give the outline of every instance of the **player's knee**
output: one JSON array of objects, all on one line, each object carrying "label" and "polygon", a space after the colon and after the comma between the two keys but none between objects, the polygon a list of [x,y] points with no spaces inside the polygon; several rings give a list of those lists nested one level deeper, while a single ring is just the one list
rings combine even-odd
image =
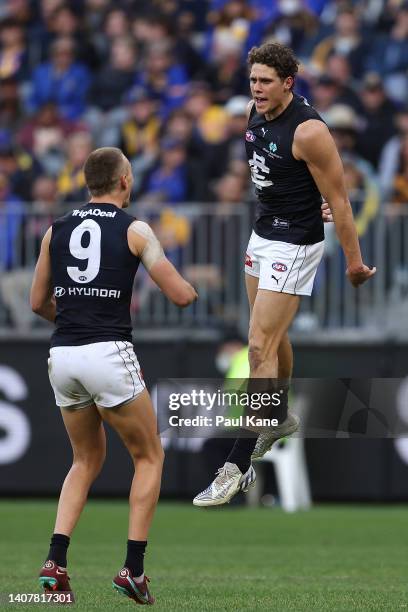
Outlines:
[{"label": "player's knee", "polygon": [[90,477],[94,478],[98,475],[102,468],[104,463],[106,454],[105,449],[95,449],[91,452],[82,454],[74,456],[74,460],[73,465],[78,467],[87,473]]},{"label": "player's knee", "polygon": [[150,442],[150,443],[141,445],[136,443],[130,450],[133,459],[136,464],[141,461],[146,461],[151,464],[160,468],[160,470],[162,466],[164,461],[164,452],[160,442],[160,437],[158,439]]},{"label": "player's knee", "polygon": [[252,371],[257,369],[264,363],[266,354],[265,355],[265,350],[262,343],[250,340],[248,350],[248,358],[250,367]]},{"label": "player's knee", "polygon": [[150,449],[148,453],[146,453],[145,457],[149,462],[153,464],[160,470],[162,469],[164,461],[164,451],[159,440],[158,444],[154,444]]}]

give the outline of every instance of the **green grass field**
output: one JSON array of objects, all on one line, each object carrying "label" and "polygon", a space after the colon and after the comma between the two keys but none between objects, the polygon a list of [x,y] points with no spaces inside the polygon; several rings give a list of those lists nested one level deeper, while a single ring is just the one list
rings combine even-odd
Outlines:
[{"label": "green grass field", "polygon": [[[160,503],[148,547],[146,567],[159,610],[215,611],[220,610],[332,611],[377,610],[394,612],[408,609],[408,508],[401,506],[320,506],[307,513],[285,514],[278,509],[221,508],[204,510],[185,504]],[[69,556],[69,568],[78,603],[73,608],[80,610],[131,610],[136,605],[111,589],[111,579],[123,562],[126,537],[127,506],[125,502],[94,501],[89,503],[72,541]],[[38,592],[36,576],[46,553],[55,510],[54,501],[14,501],[0,501],[0,576],[1,610],[32,610],[57,606],[41,605],[7,604],[5,594]]]}]

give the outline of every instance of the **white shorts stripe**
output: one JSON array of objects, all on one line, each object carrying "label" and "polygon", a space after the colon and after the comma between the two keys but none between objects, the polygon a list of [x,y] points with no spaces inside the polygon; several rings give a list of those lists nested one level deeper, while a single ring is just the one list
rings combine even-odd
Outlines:
[{"label": "white shorts stripe", "polygon": [[[121,350],[117,342],[115,340],[115,344],[118,350],[119,355],[121,358],[123,362],[124,366],[129,373],[133,387],[133,394],[135,391],[135,385],[132,372],[129,368],[121,352]],[[126,351],[126,346],[125,349]]]}]

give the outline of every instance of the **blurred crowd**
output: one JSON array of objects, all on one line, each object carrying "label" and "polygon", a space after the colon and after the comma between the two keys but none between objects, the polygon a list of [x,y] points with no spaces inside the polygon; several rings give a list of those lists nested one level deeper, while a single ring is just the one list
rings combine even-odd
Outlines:
[{"label": "blurred crowd", "polygon": [[[22,250],[14,247],[23,223],[33,245],[38,243],[56,208],[88,199],[81,165],[94,147],[119,146],[130,159],[135,178],[133,199],[162,208],[156,220],[157,231],[182,246],[187,240],[189,231],[177,213],[177,205],[184,202],[206,202],[213,206],[250,201],[252,197],[243,140],[246,124],[245,111],[249,96],[246,60],[248,49],[265,41],[278,41],[291,46],[302,63],[295,87],[320,112],[334,135],[345,166],[347,184],[353,204],[359,234],[363,236],[385,202],[394,210],[402,210],[408,201],[408,0],[152,0],[145,2],[129,0],[1,0],[0,11],[0,269],[12,269]],[[26,203],[41,216],[26,222]]]}]

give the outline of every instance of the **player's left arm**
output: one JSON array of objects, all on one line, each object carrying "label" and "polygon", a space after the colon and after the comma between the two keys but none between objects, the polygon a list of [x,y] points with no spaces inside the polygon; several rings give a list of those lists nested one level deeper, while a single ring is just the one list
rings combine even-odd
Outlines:
[{"label": "player's left arm", "polygon": [[52,290],[51,267],[49,248],[51,238],[52,228],[50,227],[47,231],[42,241],[40,253],[34,273],[30,296],[30,302],[32,310],[37,314],[51,322],[55,322],[56,312],[56,305]]},{"label": "player's left arm", "polygon": [[129,227],[128,232],[128,244],[132,253],[140,258],[150,276],[164,294],[175,304],[181,307],[185,307],[189,305],[197,299],[198,295],[196,291],[189,282],[184,279],[165,255],[162,246],[153,231],[147,223],[136,219]]},{"label": "player's left arm", "polygon": [[316,120],[308,120],[297,127],[294,137],[293,152],[296,159],[304,160],[320,192],[329,205],[332,213],[337,234],[345,255],[347,266],[347,275],[355,288],[377,272],[375,268],[371,269],[363,263],[357,234],[350,202],[346,191],[343,167],[340,157],[333,139],[327,127],[323,122]]}]

